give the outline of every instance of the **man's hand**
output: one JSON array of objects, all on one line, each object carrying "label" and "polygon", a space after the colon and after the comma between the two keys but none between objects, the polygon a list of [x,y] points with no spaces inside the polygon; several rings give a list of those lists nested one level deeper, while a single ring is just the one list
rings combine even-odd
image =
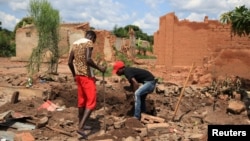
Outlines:
[{"label": "man's hand", "polygon": [[132,80],[133,91],[135,92],[139,87],[139,83],[137,82],[135,78],[130,79]]},{"label": "man's hand", "polygon": [[138,83],[134,83],[133,86],[133,90],[134,92],[139,88],[139,84]]},{"label": "man's hand", "polygon": [[101,68],[100,66],[100,71],[103,73],[105,73],[107,68],[107,66],[102,66]]}]

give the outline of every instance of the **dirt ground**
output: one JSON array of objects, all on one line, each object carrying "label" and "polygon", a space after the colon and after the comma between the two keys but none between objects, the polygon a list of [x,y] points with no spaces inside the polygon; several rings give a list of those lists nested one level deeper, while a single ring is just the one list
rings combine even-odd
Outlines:
[{"label": "dirt ground", "polygon": [[[137,140],[151,141],[158,140],[194,140],[198,138],[198,140],[206,140],[207,134],[207,125],[212,124],[249,124],[248,111],[247,104],[239,113],[235,114],[228,112],[229,101],[235,99],[225,95],[215,100],[214,97],[204,95],[201,91],[205,86],[198,85],[188,85],[189,88],[193,90],[190,94],[186,94],[180,102],[179,108],[175,115],[175,110],[181,91],[175,94],[168,94],[159,92],[155,92],[149,95],[147,99],[147,115],[146,119],[151,117],[157,121],[164,119],[163,123],[157,123],[158,128],[154,128],[146,121],[139,121],[132,118],[133,114],[134,103],[133,94],[125,88],[129,85],[126,81],[122,81],[115,76],[109,77],[105,77],[105,85],[103,85],[101,76],[97,76],[97,107],[86,124],[92,126],[92,130],[86,130],[87,138],[83,138],[76,133],[78,122],[77,116],[78,112],[76,105],[77,103],[77,89],[65,60],[61,60],[58,71],[60,74],[54,77],[58,78],[54,81],[39,78],[40,74],[33,77],[33,83],[30,88],[26,88],[27,74],[25,62],[14,62],[7,58],[0,58],[0,87],[22,87],[28,89],[33,89],[50,90],[51,94],[45,93],[45,97],[28,97],[13,104],[6,99],[6,94],[0,93],[0,101],[8,101],[0,107],[0,114],[5,112],[11,110],[22,115],[21,117],[15,117],[14,121],[25,123],[30,119],[37,120],[43,117],[48,117],[48,123],[36,129],[30,130],[20,131],[10,126],[4,126],[0,124],[0,131],[10,131],[16,135],[22,133],[28,133],[37,141],[66,141],[89,140],[97,141],[100,140],[113,140],[117,141],[128,140],[132,139]],[[165,89],[184,83],[188,73],[188,69],[184,69],[187,70],[182,72],[177,71],[164,73],[166,78]],[[47,109],[37,109],[46,102],[48,99],[57,106],[57,110],[51,111]],[[162,75],[161,70],[157,71],[150,69],[156,75]],[[147,132],[144,134],[144,127],[147,127]],[[239,102],[243,102],[240,98]],[[18,86],[13,86],[14,83]]]}]

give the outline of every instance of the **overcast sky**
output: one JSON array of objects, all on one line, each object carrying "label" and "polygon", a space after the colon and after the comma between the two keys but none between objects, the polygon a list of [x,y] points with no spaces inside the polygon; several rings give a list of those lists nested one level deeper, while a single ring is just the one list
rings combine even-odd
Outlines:
[{"label": "overcast sky", "polygon": [[[89,22],[91,26],[97,29],[106,30],[112,30],[115,26],[119,27],[123,27],[130,24],[139,26],[143,31],[149,35],[151,35],[159,29],[159,17],[171,12],[174,12],[179,19],[180,20],[187,19],[191,21],[196,21],[200,22],[203,21],[205,16],[209,16],[209,19],[219,20],[220,14],[233,10],[237,6],[244,5],[248,8],[250,8],[250,0],[47,0],[52,4],[53,8],[59,10],[61,19],[63,22],[72,23],[78,23]],[[24,17],[29,16],[28,9],[29,4],[29,0],[0,0],[0,20],[2,23],[2,27],[12,31],[17,23]]]}]

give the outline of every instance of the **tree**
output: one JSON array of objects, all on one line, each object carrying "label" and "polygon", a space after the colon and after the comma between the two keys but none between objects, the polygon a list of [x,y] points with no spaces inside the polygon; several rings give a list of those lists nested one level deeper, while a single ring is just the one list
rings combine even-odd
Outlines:
[{"label": "tree", "polygon": [[15,56],[15,46],[13,32],[10,31],[6,29],[2,29],[1,24],[2,24],[0,20],[0,57],[6,57]]},{"label": "tree", "polygon": [[23,19],[17,23],[14,30],[14,34],[15,34],[17,29],[20,28],[21,28],[26,25],[29,24],[34,24],[34,21],[32,17],[23,17],[25,18],[21,18]]},{"label": "tree", "polygon": [[34,24],[37,30],[38,34],[38,38],[39,38],[37,47],[33,49],[32,53],[30,57],[28,67],[28,71],[32,73],[40,71],[40,67],[44,59],[43,57],[45,53],[50,53],[50,59],[48,68],[48,72],[50,73],[57,74],[59,55],[58,43],[59,41],[59,28],[60,20],[59,11],[54,9],[53,8],[50,3],[46,0],[31,0],[29,4],[30,8],[29,10],[31,18],[34,20]]},{"label": "tree", "polygon": [[124,27],[118,27],[116,26],[114,27],[112,32],[114,32],[112,33],[118,37],[127,38],[129,37],[129,29],[132,28],[134,30],[136,38],[138,39],[139,38],[143,40],[149,41],[151,45],[152,43],[153,45],[153,36],[149,36],[145,33],[143,33],[143,32],[138,26],[134,25],[128,25]]},{"label": "tree", "polygon": [[11,37],[13,36],[11,35],[6,34],[6,32],[7,31],[3,30],[1,31],[0,32],[0,57],[6,57],[15,56],[15,43],[13,42],[12,41]]},{"label": "tree", "polygon": [[[130,50],[133,57],[135,56],[135,48],[139,50],[139,54],[140,54],[142,50],[143,54],[147,54],[146,53],[147,50],[153,52],[153,35],[149,36],[145,33],[143,33],[143,32],[138,26],[134,25],[128,25],[124,27],[119,27],[115,26],[112,32],[115,36],[123,38],[129,38],[129,36],[131,40],[130,32],[131,28],[133,30],[135,38],[139,40],[144,40],[149,42],[150,44],[151,45],[147,48],[142,48],[138,43],[134,42],[137,47],[132,47],[131,45]],[[133,42],[132,41],[130,45],[132,44],[133,46]]]},{"label": "tree", "polygon": [[236,7],[234,10],[227,12],[221,15],[220,20],[223,23],[227,24],[231,24],[231,31],[235,36],[236,34],[240,36],[245,35],[243,36],[247,35],[247,37],[250,33],[250,9],[246,8],[244,4],[243,6]]},{"label": "tree", "polygon": [[116,25],[113,30],[113,34],[118,37],[123,37],[121,38],[129,37],[128,32],[128,30],[123,29],[125,28],[119,27],[119,29]]}]

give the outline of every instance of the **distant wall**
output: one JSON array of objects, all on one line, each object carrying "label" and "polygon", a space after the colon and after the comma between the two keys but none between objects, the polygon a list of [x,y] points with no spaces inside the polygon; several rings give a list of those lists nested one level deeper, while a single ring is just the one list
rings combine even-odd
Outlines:
[{"label": "distant wall", "polygon": [[[28,61],[33,49],[33,48],[37,47],[39,37],[38,37],[36,28],[32,25],[27,25],[27,26],[17,29],[16,34],[15,40],[16,42],[16,56],[12,58],[12,60],[21,61]],[[62,55],[67,53],[67,55],[70,48],[70,39],[74,39],[75,34],[80,35],[78,34],[83,34],[84,36],[84,32],[82,31],[89,29],[89,24],[87,23],[79,23],[75,24],[61,24],[60,27],[59,36],[60,34],[58,46],[60,53],[58,54]],[[71,35],[72,37],[72,38],[70,37]]]},{"label": "distant wall", "polygon": [[95,57],[97,59],[101,59],[106,61],[110,61],[114,60],[114,53],[113,46],[115,42],[116,39],[117,38],[108,31],[104,30],[95,30],[96,34],[97,34],[97,38],[95,44],[94,43],[93,57]]},{"label": "distant wall", "polygon": [[16,34],[15,40],[16,42],[16,57],[13,57],[12,59],[20,61],[24,61],[23,60],[27,61],[32,52],[32,49],[37,46],[38,42],[37,31],[34,27],[35,26],[30,26],[26,27],[17,29]]},{"label": "distant wall", "polygon": [[162,65],[168,68],[173,68],[177,67],[190,66],[193,62],[197,66],[205,66],[210,64],[209,69],[217,74],[219,74],[223,71],[224,74],[233,74],[250,78],[250,63],[245,59],[250,57],[250,38],[246,37],[231,36],[230,31],[230,25],[224,25],[220,23],[216,20],[208,20],[208,17],[205,17],[204,22],[191,22],[187,20],[179,21],[174,13],[170,13],[160,17],[159,29],[154,35],[154,52],[157,57],[157,64]]},{"label": "distant wall", "polygon": [[[16,32],[16,56],[11,58],[13,59],[11,60],[20,61],[28,61],[33,49],[33,48],[37,47],[38,42],[38,38],[37,31],[33,25],[28,25],[28,26],[21,28],[19,28]],[[59,32],[60,36],[60,40],[58,44],[59,49],[61,57],[68,57],[69,52],[73,42],[85,36],[85,31],[89,30],[90,28],[89,23],[64,23],[60,25],[60,30]],[[95,30],[96,34],[97,34],[97,38],[96,42],[94,46],[95,48],[93,52],[93,57],[98,58],[105,59],[106,61],[110,61],[114,60],[113,48],[112,48],[115,42],[116,39],[117,38],[108,31],[104,30]],[[44,58],[47,59],[47,57]]]}]

